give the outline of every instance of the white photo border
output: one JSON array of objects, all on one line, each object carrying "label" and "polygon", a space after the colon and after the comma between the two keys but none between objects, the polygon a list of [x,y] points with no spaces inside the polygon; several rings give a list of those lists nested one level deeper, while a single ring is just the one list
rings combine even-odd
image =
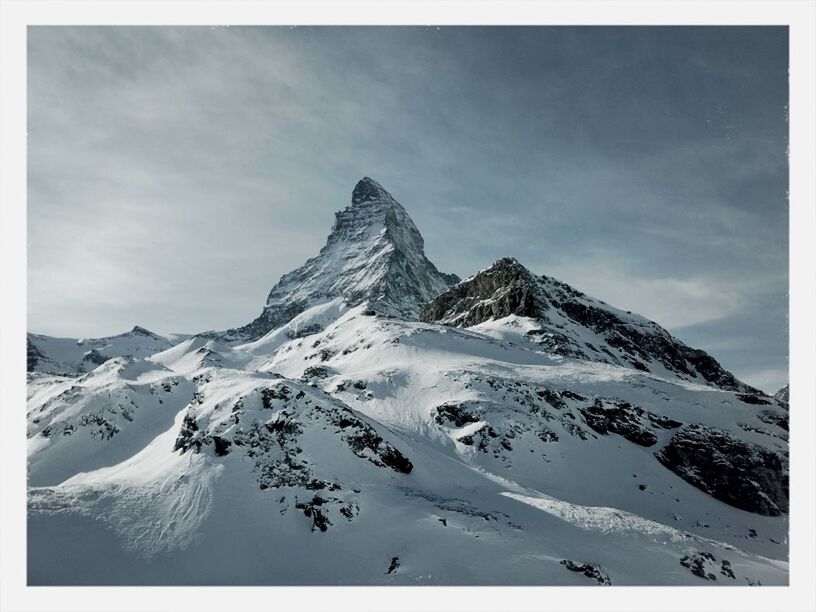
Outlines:
[{"label": "white photo border", "polygon": [[[801,1],[574,1],[424,0],[368,1],[315,0],[264,2],[248,0],[106,1],[0,0],[0,239],[3,297],[0,301],[0,533],[0,608],[4,611],[74,610],[81,611],[169,610],[202,612],[228,610],[326,610],[373,611],[444,610],[448,611],[561,610],[647,611],[692,609],[743,612],[766,610],[813,611],[816,607],[816,354],[816,196],[814,173],[816,166],[816,85],[816,1]],[[29,25],[250,25],[781,25],[790,28],[790,334],[791,426],[790,586],[786,587],[619,587],[608,589],[583,587],[26,587],[26,439],[25,435],[26,227],[26,32]]]}]

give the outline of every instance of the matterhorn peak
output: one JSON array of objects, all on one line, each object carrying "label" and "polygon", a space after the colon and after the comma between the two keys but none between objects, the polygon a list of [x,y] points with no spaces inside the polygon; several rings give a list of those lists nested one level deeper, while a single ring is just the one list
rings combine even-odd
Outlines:
[{"label": "matterhorn peak", "polygon": [[365,176],[355,186],[352,192],[351,203],[342,210],[335,213],[335,221],[325,247],[324,251],[337,242],[352,242],[361,243],[386,230],[385,237],[390,243],[401,242],[397,247],[406,250],[424,251],[424,243],[420,233],[403,207],[377,181]]},{"label": "matterhorn peak", "polygon": [[216,334],[226,341],[243,341],[254,340],[274,329],[281,327],[305,311],[338,300],[349,307],[368,302],[375,312],[415,321],[423,305],[460,280],[457,276],[440,273],[425,256],[423,239],[418,229],[404,208],[375,180],[364,176],[354,187],[349,205],[335,214],[335,220],[325,244],[318,255],[310,259],[301,267],[282,276],[269,293],[265,308],[258,318],[246,326]]},{"label": "matterhorn peak", "polygon": [[390,194],[376,181],[366,176],[361,179],[355,186],[352,193],[352,204],[358,204],[371,201],[388,201],[395,202]]}]

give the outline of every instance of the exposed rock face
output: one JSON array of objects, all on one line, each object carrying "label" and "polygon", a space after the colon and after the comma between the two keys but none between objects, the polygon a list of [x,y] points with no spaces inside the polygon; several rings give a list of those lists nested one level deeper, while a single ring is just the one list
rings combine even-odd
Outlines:
[{"label": "exposed rock face", "polygon": [[[358,490],[348,489],[338,482],[332,468],[315,458],[331,447],[341,457],[350,454],[379,468],[399,474],[410,474],[413,468],[412,462],[387,440],[369,423],[340,402],[313,388],[294,381],[283,379],[261,383],[252,392],[212,404],[208,385],[219,376],[211,372],[211,381],[205,382],[186,411],[172,451],[211,454],[217,460],[236,453],[244,456],[252,468],[260,490],[267,491],[281,490],[296,496],[294,507],[312,522],[312,531],[326,532],[337,521],[353,521],[360,509],[357,499]],[[305,489],[309,494],[307,498],[298,497],[294,489]]]},{"label": "exposed rock face", "polygon": [[529,317],[537,317],[546,307],[537,294],[535,277],[525,268],[514,259],[506,258],[500,260],[490,268],[456,285],[426,305],[420,315],[420,320],[427,322],[438,322],[459,327],[468,327],[492,319],[499,319],[512,314]]},{"label": "exposed rock face", "polygon": [[741,509],[763,515],[777,516],[788,511],[788,463],[786,458],[766,448],[736,439],[727,433],[717,429],[695,424],[681,430],[655,455],[661,463],[686,481],[719,500]]},{"label": "exposed rock face", "polygon": [[787,384],[774,394],[774,398],[786,404],[790,403],[789,402],[789,385]]},{"label": "exposed rock face", "polygon": [[657,324],[642,317],[612,307],[550,277],[536,276],[514,259],[504,258],[485,270],[451,288],[427,304],[420,313],[420,320],[459,327],[467,327],[513,315],[534,319],[540,327],[526,332],[530,339],[554,354],[632,367],[644,371],[659,371],[663,369],[686,378],[704,382],[721,388],[762,396],[761,392],[743,383],[721,367],[715,359],[703,351],[687,346]]},{"label": "exposed rock face", "polygon": [[[709,581],[716,581],[716,575],[714,574],[716,558],[711,553],[705,552],[696,552],[692,554],[684,556],[680,561],[681,565],[689,569],[692,574]],[[730,568],[730,563],[723,561],[722,569]]]},{"label": "exposed rock face", "polygon": [[[259,458],[256,467],[261,488],[287,486],[293,484],[306,485],[313,477],[305,465],[300,465],[295,458],[303,452],[298,444],[306,423],[318,422],[333,428],[336,437],[344,441],[353,454],[380,467],[386,467],[398,473],[409,474],[412,470],[412,462],[382,437],[370,424],[355,415],[348,407],[316,390],[307,391],[291,386],[293,382],[276,381],[269,386],[259,388],[252,394],[238,398],[229,412],[229,419],[222,423],[210,413],[204,417],[211,424],[202,428],[197,417],[197,406],[206,401],[206,393],[199,393],[185,415],[173,450],[200,452],[206,447],[212,446],[216,455],[225,456],[233,446],[247,449],[248,456]],[[266,411],[274,411],[274,420],[259,418]],[[326,405],[315,403],[322,400]]]},{"label": "exposed rock face", "polygon": [[612,582],[606,572],[599,565],[588,563],[577,563],[571,560],[566,559],[561,561],[561,564],[565,566],[570,571],[583,574],[585,576],[594,580],[599,584],[605,586],[611,586]]},{"label": "exposed rock face", "polygon": [[425,257],[423,238],[404,208],[375,180],[365,177],[357,183],[352,194],[351,205],[336,214],[336,220],[325,245],[317,256],[309,260],[300,268],[282,276],[268,296],[266,305],[260,316],[247,325],[218,334],[225,340],[252,340],[285,324],[309,307],[341,297],[350,307],[369,301],[374,312],[416,321],[421,306],[460,280],[456,276],[442,273]]},{"label": "exposed rock face", "polygon": [[83,360],[92,366],[90,367],[95,367],[96,365],[100,365],[109,359],[108,357],[96,349],[92,349],[84,355]]},{"label": "exposed rock face", "polygon": [[757,418],[767,424],[775,425],[785,431],[789,431],[789,421],[787,413],[780,413],[768,410],[757,413]]},{"label": "exposed rock face", "polygon": [[597,398],[593,405],[579,410],[584,417],[589,427],[601,434],[616,433],[634,443],[647,447],[653,446],[659,440],[653,429],[672,429],[682,426],[680,422],[653,414],[627,402],[617,402],[610,404]]}]

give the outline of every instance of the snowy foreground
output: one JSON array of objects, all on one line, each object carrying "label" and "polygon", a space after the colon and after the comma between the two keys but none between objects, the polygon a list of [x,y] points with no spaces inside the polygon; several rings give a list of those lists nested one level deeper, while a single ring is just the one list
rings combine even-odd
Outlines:
[{"label": "snowy foreground", "polygon": [[440,273],[424,258],[420,235],[401,207],[375,182],[363,179],[320,255],[280,281],[259,319],[241,329],[165,338],[138,327],[126,334],[91,341],[29,336],[29,583],[33,585],[782,585],[788,583],[787,454],[787,404],[740,383],[708,356],[678,343],[657,325],[529,273],[511,259],[465,281]]}]

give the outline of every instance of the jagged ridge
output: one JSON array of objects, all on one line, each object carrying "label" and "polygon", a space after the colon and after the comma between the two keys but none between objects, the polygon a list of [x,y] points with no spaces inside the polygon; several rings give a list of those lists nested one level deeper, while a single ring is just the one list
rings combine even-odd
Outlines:
[{"label": "jagged ridge", "polygon": [[376,312],[406,319],[417,319],[421,306],[460,280],[456,275],[441,273],[425,256],[423,238],[405,210],[379,183],[365,176],[354,188],[350,205],[336,214],[336,219],[325,245],[317,256],[309,260],[301,267],[282,276],[270,292],[262,314],[249,324],[220,334],[225,340],[253,340],[285,324],[309,307],[341,297],[347,305],[354,306],[369,301]]},{"label": "jagged ridge", "polygon": [[687,346],[656,323],[643,317],[619,310],[580,292],[566,284],[548,276],[536,276],[513,258],[505,258],[453,287],[427,304],[420,314],[420,320],[459,327],[467,327],[513,315],[534,319],[538,327],[527,332],[528,338],[562,356],[628,366],[644,371],[658,371],[662,369],[689,379],[701,379],[706,383],[728,390],[760,394],[761,392],[741,382],[704,351]]}]

